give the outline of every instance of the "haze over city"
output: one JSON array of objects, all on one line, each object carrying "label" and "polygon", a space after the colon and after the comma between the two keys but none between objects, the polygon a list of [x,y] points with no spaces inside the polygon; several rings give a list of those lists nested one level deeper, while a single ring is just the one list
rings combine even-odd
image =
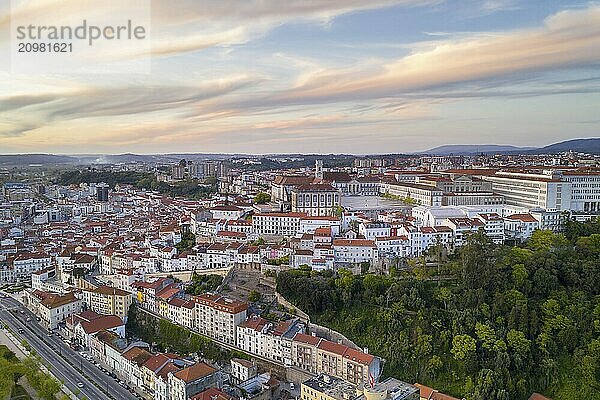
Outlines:
[{"label": "haze over city", "polygon": [[[0,61],[0,152],[5,153],[150,153],[173,152],[275,153],[367,153],[414,152],[446,144],[505,144],[536,147],[572,138],[598,136],[600,36],[600,5],[588,1],[442,0],[315,1],[308,3],[272,1],[177,1],[152,1],[152,53],[120,54],[118,44],[112,50],[122,58],[150,61],[151,73],[91,74],[21,74],[8,68],[8,56]],[[103,10],[70,0],[38,2],[16,2],[13,10],[22,20],[39,15],[51,16],[56,24],[76,14],[92,20]],[[11,18],[9,1],[0,5],[0,43],[8,41]]]}]

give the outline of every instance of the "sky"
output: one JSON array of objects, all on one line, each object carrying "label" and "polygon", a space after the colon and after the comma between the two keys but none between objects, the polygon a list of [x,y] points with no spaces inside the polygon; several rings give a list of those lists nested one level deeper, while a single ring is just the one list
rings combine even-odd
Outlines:
[{"label": "sky", "polygon": [[600,137],[600,2],[536,0],[145,0],[150,21],[147,47],[105,43],[74,55],[88,64],[78,70],[61,69],[62,59],[55,57],[48,63],[35,63],[33,72],[11,65],[15,20],[26,21],[40,18],[56,20],[123,20],[131,10],[107,9],[106,1],[52,0],[12,0],[0,0],[0,153],[54,153],[58,154],[123,153],[341,153],[364,154],[413,152],[447,144],[507,144],[519,146],[540,146],[572,138]]}]

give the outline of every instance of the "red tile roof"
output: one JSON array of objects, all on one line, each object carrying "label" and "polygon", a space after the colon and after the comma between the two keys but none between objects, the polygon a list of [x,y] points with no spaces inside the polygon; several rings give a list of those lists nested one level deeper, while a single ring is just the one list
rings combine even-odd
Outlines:
[{"label": "red tile roof", "polygon": [[118,316],[114,315],[104,315],[94,319],[91,321],[85,321],[81,322],[81,325],[87,334],[92,334],[100,331],[101,330],[107,330],[118,327],[124,325],[123,321]]},{"label": "red tile roof", "polygon": [[195,381],[203,377],[207,376],[216,372],[217,370],[210,366],[201,362],[199,362],[191,366],[181,370],[174,374],[178,378],[182,380],[187,383]]},{"label": "red tile roof", "polygon": [[315,346],[317,346],[322,339],[319,337],[314,336],[301,333],[297,333],[294,337],[293,340],[297,342],[309,344]]},{"label": "red tile roof", "polygon": [[216,388],[209,388],[204,391],[197,394],[192,397],[191,400],[232,400],[236,399],[236,398]]}]

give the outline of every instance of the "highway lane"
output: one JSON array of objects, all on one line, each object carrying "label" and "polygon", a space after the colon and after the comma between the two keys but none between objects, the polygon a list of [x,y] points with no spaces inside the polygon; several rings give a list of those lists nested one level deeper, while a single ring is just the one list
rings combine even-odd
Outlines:
[{"label": "highway lane", "polygon": [[[62,371],[71,378],[63,380],[72,391],[79,390],[90,399],[107,399],[112,398],[130,400],[137,398],[92,363],[87,360],[68,346],[57,335],[47,336],[47,330],[38,323],[34,315],[27,310],[24,314],[17,312],[13,314],[5,310],[0,310],[0,317],[8,322],[16,336],[19,328],[23,329],[25,338],[39,354],[51,364],[61,371],[56,375],[59,376]],[[0,303],[4,305],[4,308],[21,309],[22,304],[12,298],[0,299]],[[84,388],[76,388],[77,382],[84,382]],[[92,381],[99,385],[101,390],[92,383]],[[79,368],[83,373],[79,372],[75,367]],[[31,321],[25,321],[29,317]],[[108,397],[105,392],[110,393]]]},{"label": "highway lane", "polygon": [[[110,399],[107,395],[100,391],[71,365],[67,363],[51,349],[36,335],[23,324],[9,311],[2,309],[0,312],[0,319],[6,323],[17,338],[26,340],[29,344],[50,366],[50,371],[68,387],[74,393],[80,392],[89,399],[102,399],[106,400]],[[80,382],[84,384],[81,389],[76,385]],[[18,333],[18,329],[23,329],[23,334]]]}]

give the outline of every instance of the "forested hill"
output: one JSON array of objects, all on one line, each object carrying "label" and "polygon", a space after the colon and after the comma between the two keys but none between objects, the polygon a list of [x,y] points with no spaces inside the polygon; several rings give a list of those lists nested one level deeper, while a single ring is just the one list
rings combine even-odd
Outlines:
[{"label": "forested hill", "polygon": [[315,321],[339,331],[386,360],[383,373],[410,382],[421,382],[457,397],[478,400],[527,399],[532,392],[541,392],[555,399],[596,398],[600,372],[600,221],[583,224],[569,221],[564,235],[538,230],[525,246],[519,247],[495,245],[482,233],[473,235],[457,254],[441,261],[439,268],[426,269],[420,260],[407,271],[395,270],[385,276],[370,274],[355,277],[347,271],[315,273],[306,268],[281,272],[277,278],[277,291],[311,316]]}]

